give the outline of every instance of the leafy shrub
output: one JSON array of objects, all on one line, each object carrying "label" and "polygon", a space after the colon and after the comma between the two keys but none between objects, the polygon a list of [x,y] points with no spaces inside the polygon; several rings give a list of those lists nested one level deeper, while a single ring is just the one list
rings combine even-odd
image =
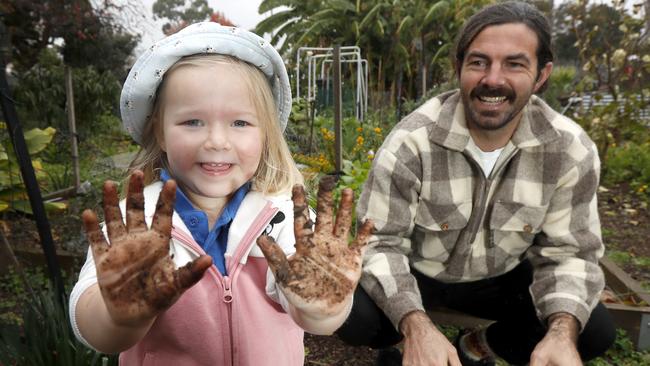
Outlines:
[{"label": "leafy shrub", "polygon": [[[0,365],[60,366],[117,365],[117,356],[105,356],[85,347],[74,335],[68,317],[68,305],[65,299],[60,302],[40,268],[39,270],[31,271],[22,276],[14,272],[2,278],[0,291],[13,300],[6,302],[0,322]],[[18,309],[19,315],[7,310],[5,306],[13,302],[14,309]],[[6,315],[14,314],[13,318]]]},{"label": "leafy shrub", "polygon": [[547,83],[547,88],[541,96],[554,110],[561,112],[573,92],[576,75],[576,69],[572,66],[555,66]]},{"label": "leafy shrub", "polygon": [[[32,213],[32,211],[26,189],[25,189],[17,159],[7,131],[7,125],[0,121],[0,211],[9,210]],[[36,128],[30,130],[24,133],[25,142],[29,153],[32,157],[46,148],[51,141],[56,131],[53,128],[49,127],[43,130]],[[32,161],[32,165],[35,171],[36,178],[41,186],[46,186],[46,175],[41,160],[35,157]],[[58,203],[46,202],[45,205],[46,210],[60,210],[66,207],[64,203]]]},{"label": "leafy shrub", "polygon": [[623,329],[617,329],[617,337],[611,348],[602,356],[586,363],[586,366],[617,366],[621,365],[630,366],[641,366],[648,365],[650,361],[650,354],[647,352],[641,352],[635,351],[634,346]]},{"label": "leafy shrub", "polygon": [[639,195],[645,199],[650,198],[650,192],[647,187],[650,183],[650,142],[639,144],[632,142],[628,142],[621,146],[612,145],[608,151],[605,160],[603,183],[607,185],[626,183]]}]

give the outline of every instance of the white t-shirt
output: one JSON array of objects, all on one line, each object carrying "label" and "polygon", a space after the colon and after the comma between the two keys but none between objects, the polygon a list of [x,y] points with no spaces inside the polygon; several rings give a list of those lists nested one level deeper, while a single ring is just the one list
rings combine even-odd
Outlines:
[{"label": "white t-shirt", "polygon": [[468,144],[468,149],[480,164],[485,176],[488,177],[493,169],[500,155],[504,148],[503,147],[489,152],[486,152],[480,149],[475,143],[471,137]]}]

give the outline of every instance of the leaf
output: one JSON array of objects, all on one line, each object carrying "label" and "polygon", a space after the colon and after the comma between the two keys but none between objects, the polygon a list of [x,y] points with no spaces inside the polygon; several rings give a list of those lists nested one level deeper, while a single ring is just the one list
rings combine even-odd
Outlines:
[{"label": "leaf", "polygon": [[[23,212],[29,214],[33,214],[32,208],[30,202],[27,200],[18,200],[12,202],[13,209],[17,211]],[[44,207],[46,212],[59,212],[67,208],[67,203],[59,202],[44,202]]]},{"label": "leaf", "polygon": [[304,44],[304,40],[313,33],[314,33],[317,28],[318,27],[322,26],[325,22],[324,20],[320,20],[320,21],[315,22],[308,30],[304,32],[300,38],[295,42],[294,47],[299,47]]},{"label": "leaf", "polygon": [[441,46],[438,49],[435,54],[432,58],[430,65],[433,66],[437,63],[438,59],[442,56],[443,57],[447,54],[450,44],[446,43]]},{"label": "leaf", "polygon": [[255,29],[255,33],[273,33],[277,31],[279,34],[279,28],[289,22],[295,18],[295,14],[293,10],[285,10],[276,13],[264,19],[258,23]]},{"label": "leaf", "polygon": [[328,0],[327,2],[329,7],[333,9],[345,11],[354,12],[356,11],[356,6],[346,0]]},{"label": "leaf", "polygon": [[379,35],[384,36],[385,34],[383,23],[380,19],[377,19],[376,24],[377,30],[379,34]]},{"label": "leaf", "polygon": [[364,29],[368,23],[372,21],[372,20],[379,11],[385,6],[384,4],[380,3],[381,4],[376,4],[366,15],[362,20],[359,27],[362,29]]},{"label": "leaf", "polygon": [[265,0],[260,3],[258,10],[259,14],[263,14],[273,9],[283,6],[294,8],[296,7],[296,3],[298,3],[303,0],[292,1],[290,0]]},{"label": "leaf", "polygon": [[29,153],[33,155],[41,151],[51,142],[53,137],[56,132],[55,128],[49,127],[44,130],[37,128],[28,131],[24,133],[25,140]]},{"label": "leaf", "polygon": [[440,1],[435,4],[431,6],[424,19],[422,25],[425,26],[429,24],[432,20],[436,18],[436,16],[443,13],[447,11],[449,7],[449,4],[445,1]]},{"label": "leaf", "polygon": [[64,202],[45,202],[44,205],[47,212],[53,212],[62,211],[68,208],[68,203]]},{"label": "leaf", "polygon": [[397,34],[400,35],[404,30],[409,28],[413,22],[413,17],[412,17],[409,15],[407,15],[407,16],[403,18],[399,25],[397,30]]}]

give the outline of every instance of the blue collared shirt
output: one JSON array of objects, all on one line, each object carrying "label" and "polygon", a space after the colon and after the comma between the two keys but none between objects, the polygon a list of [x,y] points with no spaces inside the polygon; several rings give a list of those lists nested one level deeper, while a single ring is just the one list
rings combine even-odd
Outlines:
[{"label": "blue collared shirt", "polygon": [[[175,210],[179,215],[189,230],[195,240],[213,260],[214,264],[223,275],[227,275],[225,263],[225,253],[227,244],[229,228],[244,198],[250,189],[251,183],[247,182],[235,191],[218,218],[212,230],[208,227],[208,217],[204,212],[195,208],[187,197],[178,186],[176,194]],[[166,170],[161,171],[161,180],[164,182],[171,178]]]}]

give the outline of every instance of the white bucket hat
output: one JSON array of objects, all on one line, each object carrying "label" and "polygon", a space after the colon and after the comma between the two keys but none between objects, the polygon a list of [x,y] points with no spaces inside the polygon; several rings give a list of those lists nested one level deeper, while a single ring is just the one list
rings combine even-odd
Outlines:
[{"label": "white bucket hat", "polygon": [[279,54],[267,41],[255,34],[240,28],[223,26],[213,22],[202,22],[191,25],[172,35],[161,40],[153,45],[140,56],[130,71],[122,89],[120,104],[121,115],[124,127],[138,144],[141,144],[143,129],[152,112],[156,91],[166,71],[182,57],[199,54],[220,54],[229,55],[247,62],[259,68],[269,79],[278,110],[280,127],[284,132],[291,108],[291,92],[287,72],[283,61]]}]

